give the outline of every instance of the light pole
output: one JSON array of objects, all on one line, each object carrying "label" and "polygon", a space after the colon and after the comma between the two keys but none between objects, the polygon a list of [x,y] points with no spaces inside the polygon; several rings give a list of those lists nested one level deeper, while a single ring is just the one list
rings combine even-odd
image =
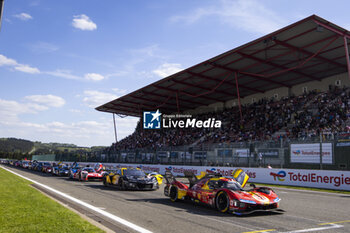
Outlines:
[{"label": "light pole", "polygon": [[0,31],[1,29],[1,25],[3,12],[4,0],[0,0]]},{"label": "light pole", "polygon": [[323,149],[322,151],[323,147],[322,149],[323,138],[322,136],[323,136],[321,129],[320,131],[320,170],[324,169],[323,168]]}]

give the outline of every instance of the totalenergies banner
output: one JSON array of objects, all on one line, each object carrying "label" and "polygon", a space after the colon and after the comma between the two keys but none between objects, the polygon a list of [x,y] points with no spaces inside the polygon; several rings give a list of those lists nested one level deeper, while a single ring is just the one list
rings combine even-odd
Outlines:
[{"label": "totalenergies banner", "polygon": [[341,171],[319,170],[312,170],[290,169],[255,169],[256,175],[255,182],[259,182],[273,184],[288,185],[310,187],[331,189],[344,190],[350,191],[350,171]]},{"label": "totalenergies banner", "polygon": [[[315,163],[319,164],[320,162],[320,143],[314,143],[312,144],[291,144],[290,155],[290,162],[293,163]],[[330,143],[322,143],[322,163],[325,164],[332,164],[333,162],[333,155],[332,144]]]},{"label": "totalenergies banner", "polygon": [[[313,170],[291,169],[279,169],[257,168],[242,168],[250,176],[249,182],[297,186],[343,190],[350,191],[350,171]],[[176,176],[183,176],[185,171],[192,171],[195,175],[199,175],[203,171],[212,171],[220,173],[224,176],[231,176],[233,171],[237,168],[233,167],[221,167],[199,166],[188,166],[166,165],[131,164],[104,164],[105,166],[122,167],[139,167],[148,173],[153,172],[157,172],[161,174],[165,174],[165,171],[171,171]]]}]

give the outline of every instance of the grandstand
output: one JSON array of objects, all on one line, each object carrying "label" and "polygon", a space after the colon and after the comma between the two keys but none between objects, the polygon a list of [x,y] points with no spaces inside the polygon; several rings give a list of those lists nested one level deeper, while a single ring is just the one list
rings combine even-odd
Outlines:
[{"label": "grandstand", "polygon": [[[112,113],[121,116],[133,116],[142,117],[143,111],[158,110],[164,114],[180,113],[193,115],[200,120],[213,117],[222,121],[222,127],[218,129],[201,129],[197,128],[144,130],[140,121],[133,134],[114,144],[107,152],[111,161],[146,163],[186,163],[228,165],[264,166],[270,164],[277,166],[296,166],[313,167],[318,166],[317,162],[308,164],[293,164],[290,144],[321,141],[331,142],[333,150],[332,161],[323,167],[333,169],[350,167],[350,159],[344,155],[348,147],[337,147],[339,140],[343,143],[347,140],[344,136],[349,129],[350,99],[350,65],[348,48],[350,35],[348,31],[315,15],[313,15],[302,20],[234,49],[158,81],[131,93],[96,108],[99,111]],[[263,154],[263,160],[259,160],[259,154]]]}]

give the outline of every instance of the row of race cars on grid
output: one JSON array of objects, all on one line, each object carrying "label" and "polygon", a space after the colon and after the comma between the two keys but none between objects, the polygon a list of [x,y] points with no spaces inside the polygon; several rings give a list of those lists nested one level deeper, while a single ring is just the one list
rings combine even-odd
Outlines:
[{"label": "row of race cars on grid", "polygon": [[177,178],[169,171],[165,171],[165,177],[157,173],[153,173],[147,174],[139,168],[120,168],[115,170],[107,171],[100,162],[93,167],[79,167],[79,163],[74,163],[69,166],[62,163],[56,164],[52,164],[45,162],[41,162],[33,161],[28,168],[25,162],[14,163],[13,166],[20,166],[20,163],[22,167],[49,173],[61,176],[67,176],[72,179],[76,179],[81,181],[96,180],[103,181],[104,186],[110,186],[117,187],[122,190],[157,190],[163,182],[163,177],[165,180],[164,191],[164,195],[170,198],[172,202],[183,200],[187,200],[208,205],[223,213],[228,212],[238,215],[248,214],[257,211],[274,211],[279,210],[279,204],[281,200],[275,192],[269,187],[257,187],[253,184],[250,184],[250,188],[244,189],[248,181],[249,177],[242,169],[237,169],[232,173],[232,177],[226,177],[220,174],[211,171],[203,172],[197,177],[193,172],[185,171],[184,176],[189,181],[185,183],[184,178]]},{"label": "row of race cars on grid", "polygon": [[20,167],[58,176],[66,176],[72,179],[82,181],[91,181],[89,180],[103,181],[104,186],[115,186],[124,190],[128,189],[141,190],[157,190],[162,183],[164,177],[156,172],[147,174],[140,169],[130,169],[128,168],[112,169],[107,170],[100,162],[91,167],[88,165],[84,167],[75,162],[69,165],[61,162],[57,163],[44,162],[23,160],[24,161],[9,161],[10,164],[16,167]]}]

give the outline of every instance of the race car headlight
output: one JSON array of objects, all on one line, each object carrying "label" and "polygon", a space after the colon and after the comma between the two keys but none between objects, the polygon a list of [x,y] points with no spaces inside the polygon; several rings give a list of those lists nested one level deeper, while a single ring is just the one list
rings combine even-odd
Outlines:
[{"label": "race car headlight", "polygon": [[274,199],[274,202],[279,202],[281,199],[277,197],[277,198]]},{"label": "race car headlight", "polygon": [[250,204],[256,204],[256,202],[251,200],[240,199],[240,202]]}]

